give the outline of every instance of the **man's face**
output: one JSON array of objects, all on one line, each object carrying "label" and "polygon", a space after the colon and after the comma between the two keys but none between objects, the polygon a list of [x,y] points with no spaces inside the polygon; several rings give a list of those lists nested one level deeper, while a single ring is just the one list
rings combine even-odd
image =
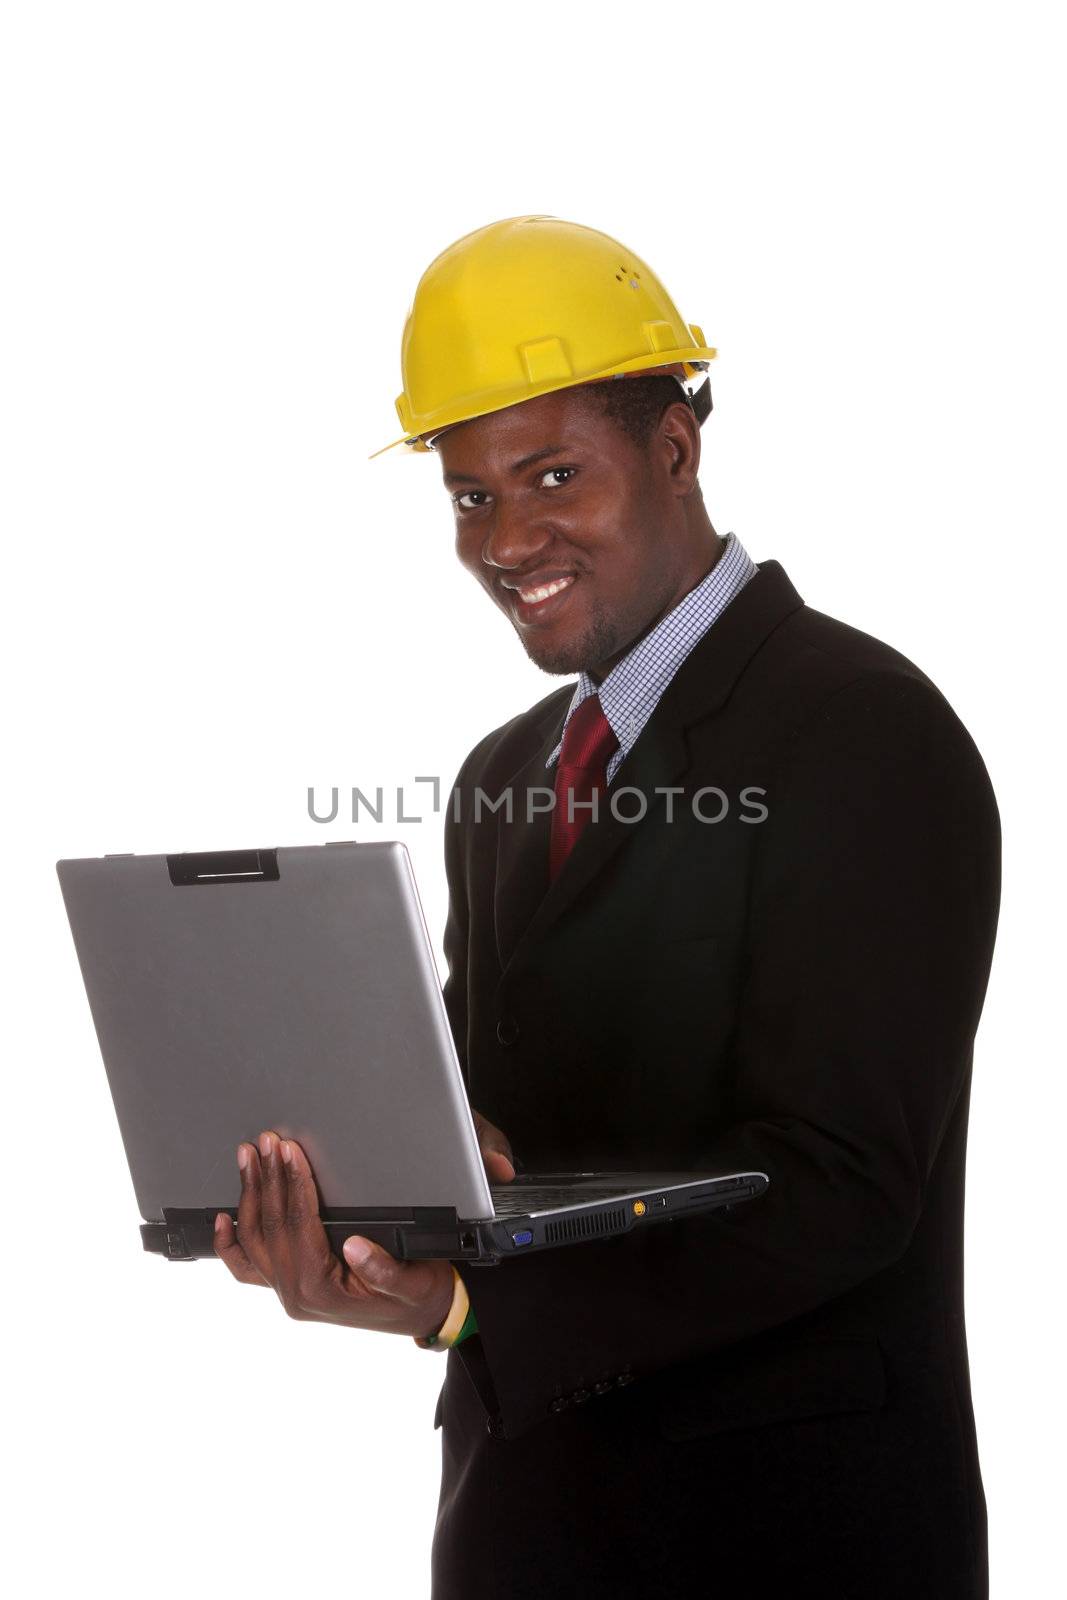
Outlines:
[{"label": "man's face", "polygon": [[584,668],[602,674],[685,593],[684,569],[693,555],[676,531],[677,500],[671,490],[667,450],[642,450],[577,389],[545,395],[455,426],[437,440],[444,482],[454,505],[457,555],[510,619],[529,657],[547,673],[568,674]]}]

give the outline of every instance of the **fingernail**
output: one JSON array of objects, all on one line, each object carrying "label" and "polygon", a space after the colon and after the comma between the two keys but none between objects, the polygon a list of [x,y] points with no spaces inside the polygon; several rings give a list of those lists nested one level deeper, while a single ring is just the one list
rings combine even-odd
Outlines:
[{"label": "fingernail", "polygon": [[237,1162],[240,1170],[243,1172],[247,1166],[249,1157],[247,1148],[243,1144],[238,1146],[237,1151]]},{"label": "fingernail", "polygon": [[344,1242],[343,1249],[346,1258],[350,1265],[357,1267],[365,1262],[371,1253],[371,1245],[365,1239],[353,1238]]},{"label": "fingernail", "polygon": [[269,1133],[263,1132],[258,1140],[258,1146],[261,1157],[267,1159],[271,1152],[271,1146],[272,1142]]},{"label": "fingernail", "polygon": [[220,1232],[222,1227],[224,1218],[226,1214],[222,1212],[217,1212],[214,1222],[214,1230],[217,1235]]},{"label": "fingernail", "polygon": [[280,1150],[283,1161],[288,1164],[292,1159],[292,1149],[287,1140],[280,1143]]}]

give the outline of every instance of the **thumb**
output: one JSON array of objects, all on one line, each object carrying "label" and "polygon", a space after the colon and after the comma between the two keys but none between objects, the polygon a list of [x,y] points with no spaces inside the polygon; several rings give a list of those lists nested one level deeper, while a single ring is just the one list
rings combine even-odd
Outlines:
[{"label": "thumb", "polygon": [[505,1133],[475,1109],[473,1116],[481,1154],[487,1170],[504,1181],[510,1181],[516,1173],[510,1141]]},{"label": "thumb", "polygon": [[489,1176],[503,1182],[511,1182],[515,1176],[515,1169],[512,1160],[501,1150],[490,1150],[483,1151],[485,1167]]},{"label": "thumb", "polygon": [[369,1287],[384,1293],[395,1292],[398,1263],[387,1251],[363,1236],[353,1235],[344,1241],[342,1248],[344,1257],[349,1266]]}]

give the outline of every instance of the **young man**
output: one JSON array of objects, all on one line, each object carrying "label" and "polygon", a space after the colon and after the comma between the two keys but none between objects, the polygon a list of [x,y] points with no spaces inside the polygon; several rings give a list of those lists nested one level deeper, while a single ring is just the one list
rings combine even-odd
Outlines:
[{"label": "young man", "polygon": [[962,1278],[964,1164],[972,1050],[991,962],[999,898],[999,820],[985,768],[968,734],[929,678],[890,646],[807,607],[778,562],[754,563],[737,539],[716,536],[697,484],[704,395],[684,387],[714,355],[646,266],[615,241],[548,217],[514,218],[462,238],[423,275],[405,332],[401,417],[409,444],[436,449],[455,511],[457,553],[546,672],[579,676],[485,737],[463,761],[446,821],[448,1009],[490,1172],[653,1167],[766,1170],[768,1193],[739,1208],[459,1273],[439,1263],[400,1263],[362,1241],[346,1242],[347,1267],[328,1252],[303,1151],[268,1134],[245,1147],[238,1238],[223,1219],[216,1249],[241,1279],[272,1284],[293,1316],[329,1317],[452,1346],[440,1403],[444,1469],[433,1557],[434,1596],[679,1596],[737,1587],[749,1595],[975,1600],[987,1594],[985,1511],[968,1382]]}]

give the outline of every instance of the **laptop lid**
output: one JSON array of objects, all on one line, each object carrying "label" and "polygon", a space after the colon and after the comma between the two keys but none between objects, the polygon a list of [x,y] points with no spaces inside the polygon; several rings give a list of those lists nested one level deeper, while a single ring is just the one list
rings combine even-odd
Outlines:
[{"label": "laptop lid", "polygon": [[450,1206],[464,1219],[491,1218],[493,1207],[407,847],[391,840],[192,855],[122,856],[59,861],[57,870],[142,1218],[161,1221],[164,1208],[236,1207],[240,1192],[235,1147],[268,1126],[299,1141],[309,1156],[325,1207]]}]

